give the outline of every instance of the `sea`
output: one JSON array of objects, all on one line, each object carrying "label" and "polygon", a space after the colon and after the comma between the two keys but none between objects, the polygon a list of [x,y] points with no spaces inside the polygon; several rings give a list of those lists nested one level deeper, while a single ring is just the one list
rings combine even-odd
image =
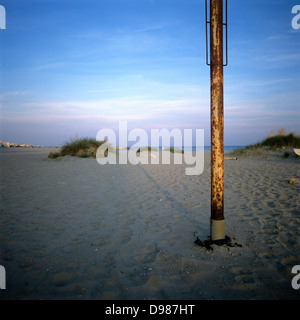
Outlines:
[{"label": "sea", "polygon": [[[181,147],[183,146],[177,147],[171,146],[171,148],[184,150],[185,151],[199,151],[203,150],[203,147],[189,146],[188,148],[187,146]],[[246,146],[224,146],[224,151],[231,151],[245,147]],[[152,147],[155,149],[160,151],[166,149],[166,147],[158,146],[160,147]],[[211,146],[204,146],[204,151],[211,151]],[[131,150],[138,149],[139,148],[132,147]]]},{"label": "sea", "polygon": [[[244,148],[246,146],[224,146],[224,151],[232,151],[238,149]],[[202,149],[203,151],[203,148],[199,147],[198,148],[194,146],[192,147],[184,147],[183,149],[187,151],[193,151],[200,150]],[[211,146],[204,146],[204,151],[211,151]]]}]

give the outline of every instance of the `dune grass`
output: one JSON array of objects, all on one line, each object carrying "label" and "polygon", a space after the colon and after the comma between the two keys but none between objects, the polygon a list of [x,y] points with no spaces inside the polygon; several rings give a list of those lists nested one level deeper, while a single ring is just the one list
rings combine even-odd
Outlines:
[{"label": "dune grass", "polygon": [[184,150],[179,148],[169,147],[171,148],[167,148],[164,150],[169,151],[172,153],[182,153],[183,155],[184,151]]},{"label": "dune grass", "polygon": [[[246,155],[250,153],[258,155],[262,155],[264,151],[281,151],[287,148],[300,148],[300,137],[293,132],[286,134],[285,129],[281,129],[275,134],[273,130],[268,137],[262,141],[255,144],[250,145],[243,148],[234,150],[232,153],[236,155]],[[283,158],[288,158],[291,154],[285,150],[283,154]]]},{"label": "dune grass", "polygon": [[153,151],[158,151],[158,149],[154,147],[153,147],[146,146],[144,147],[139,148],[136,152],[138,153],[146,151],[150,152]]},{"label": "dune grass", "polygon": [[[146,147],[139,148],[137,151],[137,153],[139,153],[145,151],[151,152],[152,151],[158,151],[158,148],[146,146]],[[178,148],[171,147],[169,148],[164,149],[164,151],[170,151],[172,153],[182,153],[183,155],[184,151],[185,150]]]},{"label": "dune grass", "polygon": [[289,147],[296,147],[294,148],[300,147],[300,136],[297,136],[293,133],[289,133],[291,134],[283,135],[277,135],[269,137],[264,140],[260,143],[257,144],[258,147],[267,146],[271,148],[276,148]]},{"label": "dune grass", "polygon": [[[59,157],[68,156],[75,156],[83,158],[88,158],[92,157],[95,158],[96,156],[97,150],[102,144],[106,142],[107,141],[97,141],[96,139],[90,138],[73,138],[75,139],[70,139],[70,141],[65,143],[62,147],[59,152],[50,152],[48,156],[48,158],[54,159]],[[107,155],[108,150],[104,155],[104,156],[108,156]]]}]

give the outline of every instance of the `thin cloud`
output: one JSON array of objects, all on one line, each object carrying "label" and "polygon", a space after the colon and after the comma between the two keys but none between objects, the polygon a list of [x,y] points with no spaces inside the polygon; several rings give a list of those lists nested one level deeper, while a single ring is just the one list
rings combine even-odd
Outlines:
[{"label": "thin cloud", "polygon": [[0,100],[6,100],[18,97],[25,97],[23,96],[28,95],[28,92],[26,91],[20,91],[16,90],[18,91],[3,92],[5,93],[0,94]]}]

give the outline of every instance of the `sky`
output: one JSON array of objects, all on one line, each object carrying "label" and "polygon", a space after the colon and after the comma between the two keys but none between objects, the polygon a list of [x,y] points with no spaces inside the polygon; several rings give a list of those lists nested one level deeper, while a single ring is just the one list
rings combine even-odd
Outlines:
[{"label": "sky", "polygon": [[[148,132],[152,129],[204,129],[205,145],[210,145],[210,68],[206,65],[205,28],[205,0],[0,0],[6,11],[6,29],[0,29],[0,140],[18,143],[38,144],[46,146],[58,146],[75,137],[96,137],[98,130],[109,128],[117,131],[119,121],[127,120],[129,130],[141,128]],[[291,23],[296,14],[292,14],[292,7],[300,4],[300,0],[228,0],[228,50],[229,64],[224,69],[224,141],[226,146],[242,146],[260,141],[268,136],[271,131],[283,128],[300,134],[300,29],[293,29]]]}]

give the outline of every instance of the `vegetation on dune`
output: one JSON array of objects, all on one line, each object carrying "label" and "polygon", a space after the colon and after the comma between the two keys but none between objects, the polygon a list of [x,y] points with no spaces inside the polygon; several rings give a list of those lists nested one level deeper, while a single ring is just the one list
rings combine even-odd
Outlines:
[{"label": "vegetation on dune", "polygon": [[[98,149],[101,145],[108,141],[97,141],[96,139],[88,138],[74,138],[64,144],[58,152],[51,152],[48,154],[48,158],[53,159],[66,156],[75,156],[83,158],[88,158],[92,157],[95,158]],[[143,152],[145,151],[150,152],[159,151],[158,148],[146,146],[144,147],[138,148],[137,153]],[[174,153],[185,153],[182,149],[172,147],[164,150]],[[107,148],[104,152],[105,158],[108,154],[108,150],[116,153],[116,151],[109,143]]]},{"label": "vegetation on dune", "polygon": [[146,151],[150,152],[153,151],[158,151],[158,149],[153,147],[148,147],[150,146],[146,147],[148,146],[144,147],[142,147],[137,150],[137,154],[138,153]]},{"label": "vegetation on dune", "polygon": [[169,151],[172,153],[182,153],[183,155],[184,151],[184,150],[179,148],[169,147],[171,148],[167,148],[164,150]]},{"label": "vegetation on dune", "polygon": [[[300,136],[299,136],[292,132],[287,134],[285,129],[281,129],[276,132],[272,131],[268,137],[261,142],[251,145],[247,146],[243,148],[234,150],[232,154],[239,155],[248,155],[249,153],[253,153],[257,155],[262,155],[264,150],[278,151],[284,149],[300,148]],[[283,157],[287,158],[292,154],[288,151],[284,150]]]},{"label": "vegetation on dune", "polygon": [[[142,147],[137,150],[137,154],[138,153],[145,151],[151,152],[152,151],[158,151],[158,148],[146,146],[147,147]],[[172,153],[184,153],[184,150],[183,150],[179,148],[169,147],[171,148],[167,148],[163,150],[166,151],[170,151]]]},{"label": "vegetation on dune", "polygon": [[[90,138],[82,138],[78,139],[76,138],[74,139],[69,140],[71,141],[65,143],[62,147],[59,152],[50,152],[48,156],[48,158],[52,158],[53,159],[58,157],[69,156],[75,156],[83,158],[96,157],[97,150],[102,144],[106,142],[107,141],[97,141],[96,139]],[[104,152],[104,156],[107,156],[108,151]]]}]

